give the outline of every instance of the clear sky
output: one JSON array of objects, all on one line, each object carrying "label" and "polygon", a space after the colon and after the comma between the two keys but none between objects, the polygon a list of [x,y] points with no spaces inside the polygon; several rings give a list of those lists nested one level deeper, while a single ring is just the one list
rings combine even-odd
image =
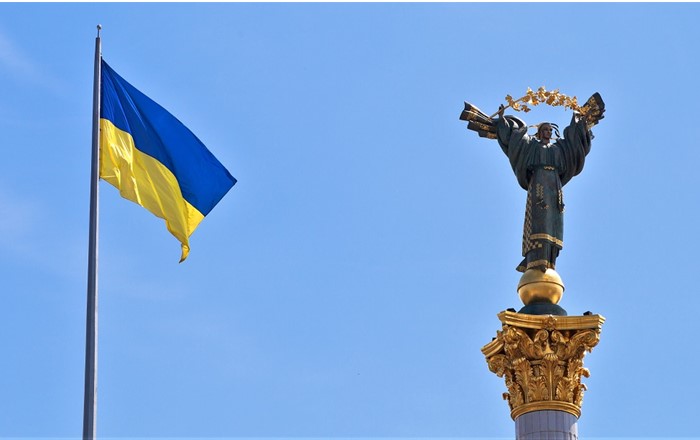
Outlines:
[{"label": "clear sky", "polygon": [[[499,330],[498,311],[522,307],[516,293],[525,197],[496,142],[479,138],[458,119],[465,99],[492,114],[507,94],[520,97],[528,87],[546,86],[583,99],[598,91],[607,104],[606,118],[594,129],[595,139],[583,173],[566,185],[565,245],[556,266],[567,287],[561,304],[572,316],[590,310],[606,317],[601,343],[584,361],[591,372],[578,430],[583,438],[634,436],[675,437],[698,435],[698,249],[700,245],[700,148],[698,136],[700,5],[683,4],[0,4],[0,245],[1,278],[0,437],[79,437],[82,419],[89,175],[94,41],[97,23],[103,25],[103,57],[119,74],[186,123],[239,181],[192,235],[189,260],[179,265],[180,246],[159,220],[102,181],[100,207],[98,437],[410,437],[513,438],[503,379],[489,372],[480,350]],[[539,107],[522,117],[530,124],[547,119],[567,125],[570,111]]]}]

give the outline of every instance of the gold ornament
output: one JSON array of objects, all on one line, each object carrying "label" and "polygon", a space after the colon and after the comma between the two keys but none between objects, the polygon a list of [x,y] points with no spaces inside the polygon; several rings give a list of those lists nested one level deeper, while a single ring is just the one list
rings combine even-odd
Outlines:
[{"label": "gold ornament", "polygon": [[[530,106],[537,106],[541,104],[545,104],[551,106],[562,106],[566,109],[570,109],[579,113],[586,117],[587,109],[578,105],[577,96],[570,97],[562,93],[557,89],[548,92],[543,85],[535,91],[528,87],[526,94],[522,97],[514,100],[511,95],[506,95],[505,99],[508,105],[504,108],[511,108],[516,111],[522,111],[527,113],[531,110]],[[494,117],[499,113],[496,113],[490,117]]]},{"label": "gold ornament", "polygon": [[505,311],[497,315],[502,323],[502,329],[494,340],[482,348],[490,370],[500,377],[504,377],[507,390],[502,397],[508,401],[513,419],[531,411],[548,410],[566,411],[576,417],[580,417],[585,385],[581,381],[582,376],[589,377],[589,371],[583,367],[584,352],[590,352],[599,342],[601,328],[605,319],[599,315],[573,316],[529,315]]},{"label": "gold ornament", "polygon": [[527,305],[538,302],[554,304],[558,304],[564,292],[565,288],[562,280],[558,273],[553,269],[548,268],[545,273],[538,269],[529,269],[524,272],[518,284],[517,291],[523,304]]}]

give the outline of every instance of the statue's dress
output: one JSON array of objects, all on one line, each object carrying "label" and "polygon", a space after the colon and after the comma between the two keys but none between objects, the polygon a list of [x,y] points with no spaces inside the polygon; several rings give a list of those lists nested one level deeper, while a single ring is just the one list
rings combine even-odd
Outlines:
[{"label": "statue's dress", "polygon": [[512,168],[521,187],[527,191],[527,198],[522,247],[523,260],[516,269],[521,272],[535,268],[544,271],[548,268],[555,268],[556,259],[563,246],[563,218],[564,208],[562,187],[583,170],[586,155],[590,152],[592,135],[585,122],[574,114],[571,123],[564,131],[564,136],[552,144],[545,144],[527,134],[527,126],[521,119],[511,116],[507,116],[497,119],[497,139],[502,149],[509,159]]}]

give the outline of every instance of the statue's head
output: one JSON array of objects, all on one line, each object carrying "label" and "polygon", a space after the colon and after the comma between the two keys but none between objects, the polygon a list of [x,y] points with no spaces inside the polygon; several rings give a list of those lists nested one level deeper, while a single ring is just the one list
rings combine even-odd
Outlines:
[{"label": "statue's head", "polygon": [[545,122],[540,124],[539,124],[537,132],[535,136],[540,141],[548,143],[552,136],[552,128],[551,123]]},{"label": "statue's head", "polygon": [[535,126],[537,127],[537,132],[535,136],[538,140],[542,142],[549,143],[552,138],[553,132],[558,139],[559,136],[558,125],[548,122],[543,122]]}]

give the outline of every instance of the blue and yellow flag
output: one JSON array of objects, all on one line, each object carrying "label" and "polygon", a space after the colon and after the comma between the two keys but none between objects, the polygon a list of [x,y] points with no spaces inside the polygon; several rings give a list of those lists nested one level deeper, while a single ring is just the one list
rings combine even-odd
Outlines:
[{"label": "blue and yellow flag", "polygon": [[155,215],[165,220],[168,230],[182,243],[181,263],[189,254],[189,237],[198,225],[237,181],[193,133],[171,114],[119,76],[103,59],[101,70],[100,153],[100,177],[116,187],[123,197],[142,206]]}]

